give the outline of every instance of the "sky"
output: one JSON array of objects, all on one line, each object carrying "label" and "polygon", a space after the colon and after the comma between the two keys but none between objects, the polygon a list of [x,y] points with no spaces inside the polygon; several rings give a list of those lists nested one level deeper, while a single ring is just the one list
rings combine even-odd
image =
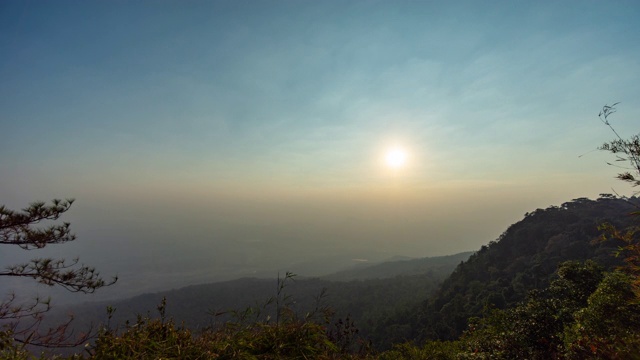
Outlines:
[{"label": "sky", "polygon": [[[528,211],[613,191],[629,195],[631,189],[614,179],[617,170],[605,164],[611,157],[594,149],[614,136],[597,116],[603,105],[621,102],[610,120],[622,136],[637,135],[640,115],[640,3],[629,1],[238,1],[0,1],[0,203],[17,210],[36,200],[75,198],[76,202],[63,220],[71,222],[79,240],[42,251],[61,256],[78,255],[107,274],[119,273],[123,286],[139,289],[174,275],[176,284],[278,269],[300,268],[313,273],[357,259],[381,260],[395,256],[433,256],[473,250],[495,239]],[[403,149],[406,162],[394,168],[384,162],[389,148]],[[36,253],[3,252],[2,263]]]}]

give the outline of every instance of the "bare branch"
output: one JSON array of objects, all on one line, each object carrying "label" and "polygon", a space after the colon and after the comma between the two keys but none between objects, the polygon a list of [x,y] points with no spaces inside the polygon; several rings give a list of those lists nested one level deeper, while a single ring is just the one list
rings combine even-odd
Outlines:
[{"label": "bare branch", "polygon": [[614,107],[620,103],[615,103],[612,105],[605,105],[599,114],[599,118],[604,124],[608,126],[617,138],[604,144],[597,149],[607,151],[615,155],[618,162],[627,162],[629,166],[620,166],[609,163],[609,165],[621,168],[625,170],[629,170],[618,174],[616,177],[620,180],[630,183],[633,187],[640,186],[640,136],[636,135],[632,136],[628,139],[623,139],[611,124],[608,117],[618,110]]},{"label": "bare branch", "polygon": [[109,286],[117,281],[117,276],[109,282],[105,282],[94,268],[83,265],[76,267],[80,259],[73,259],[71,263],[67,263],[64,259],[55,260],[48,258],[44,259],[33,259],[28,263],[8,266],[6,272],[0,272],[0,276],[28,277],[48,286],[58,285],[72,292],[94,293],[98,288],[105,286]]}]

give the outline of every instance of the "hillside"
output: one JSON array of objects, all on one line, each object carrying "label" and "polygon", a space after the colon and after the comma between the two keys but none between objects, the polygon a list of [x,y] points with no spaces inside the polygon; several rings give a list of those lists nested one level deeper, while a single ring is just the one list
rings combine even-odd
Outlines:
[{"label": "hillside", "polygon": [[637,197],[626,200],[604,197],[596,200],[581,198],[560,205],[536,210],[525,215],[524,219],[512,225],[495,241],[480,249],[466,261],[460,264],[437,292],[420,306],[386,323],[390,327],[401,328],[406,331],[386,334],[396,342],[406,338],[423,339],[457,339],[466,328],[470,317],[482,316],[486,308],[508,308],[525,299],[530,290],[546,288],[560,263],[569,260],[584,260],[591,259],[611,270],[622,262],[612,255],[618,244],[593,241],[600,236],[599,225],[607,221],[622,229],[633,225],[633,218],[628,215],[640,202]]},{"label": "hillside", "polygon": [[[328,308],[335,312],[334,319],[350,319],[359,327],[361,335],[368,335],[377,331],[376,325],[395,315],[397,311],[413,308],[435,291],[442,282],[462,260],[467,259],[472,253],[467,252],[448,256],[385,262],[379,264],[365,265],[321,278],[309,278],[295,277],[286,281],[280,298],[289,297],[288,304],[301,316],[320,308]],[[243,278],[235,280],[199,285],[194,285],[170,291],[150,293],[119,301],[93,303],[55,308],[48,320],[53,324],[72,312],[78,320],[76,326],[79,330],[89,325],[106,321],[106,307],[111,306],[116,309],[111,324],[121,324],[134,320],[137,314],[146,314],[157,307],[163,298],[167,299],[167,315],[193,329],[200,329],[236,319],[233,311],[242,312],[250,308],[253,317],[262,318],[275,315],[275,305],[267,301],[278,296],[278,284],[276,279]]]},{"label": "hillside", "polygon": [[[598,225],[609,222],[621,229],[633,225],[633,218],[627,216],[640,202],[636,197],[627,200],[604,197],[596,200],[581,198],[563,204],[533,211],[511,226],[496,240],[482,247],[465,261],[466,253],[445,257],[388,262],[337,273],[321,279],[288,279],[282,288],[276,280],[248,278],[211,284],[192,286],[166,292],[143,295],[109,304],[117,309],[110,324],[123,324],[134,319],[136,314],[151,314],[165,296],[167,316],[191,329],[214,328],[227,321],[253,322],[271,318],[278,313],[276,303],[291,310],[296,318],[304,319],[307,314],[317,312],[311,319],[324,323],[322,309],[329,307],[336,311],[333,320],[343,319],[342,324],[353,322],[361,330],[359,335],[371,342],[376,349],[389,349],[393,345],[409,340],[456,339],[468,328],[469,318],[487,316],[489,309],[528,309],[524,301],[532,289],[544,290],[556,282],[559,264],[569,260],[592,260],[610,271],[622,262],[612,255],[618,243],[593,241],[599,237]],[[73,307],[80,327],[106,320],[105,303]],[[445,279],[443,270],[448,266],[456,269]],[[58,309],[58,322],[61,315],[72,309]],[[593,292],[593,285],[584,296]],[[333,281],[327,279],[341,279],[346,281]],[[579,263],[575,263],[574,268],[580,268]],[[534,299],[534,304],[544,303]]]}]

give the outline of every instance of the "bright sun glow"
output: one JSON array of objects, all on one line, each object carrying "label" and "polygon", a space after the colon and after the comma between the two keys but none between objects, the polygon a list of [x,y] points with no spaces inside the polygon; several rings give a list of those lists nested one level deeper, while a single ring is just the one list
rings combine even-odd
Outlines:
[{"label": "bright sun glow", "polygon": [[387,151],[385,155],[385,159],[387,166],[396,169],[403,167],[406,163],[407,159],[407,155],[406,151],[400,148],[392,148]]}]

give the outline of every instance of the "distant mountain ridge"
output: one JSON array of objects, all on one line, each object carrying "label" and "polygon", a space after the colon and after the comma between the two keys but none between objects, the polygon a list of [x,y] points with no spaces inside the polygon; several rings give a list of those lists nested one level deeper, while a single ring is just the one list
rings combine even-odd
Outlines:
[{"label": "distant mountain ridge", "polygon": [[[360,266],[322,277],[288,281],[280,297],[290,299],[291,310],[301,315],[314,310],[321,303],[334,309],[338,317],[344,319],[347,315],[362,330],[360,334],[382,349],[408,340],[441,339],[456,339],[466,330],[469,318],[481,316],[491,308],[508,308],[525,299],[530,290],[547,288],[560,263],[570,260],[594,260],[608,270],[620,265],[621,260],[611,255],[619,244],[594,241],[600,234],[599,225],[608,222],[622,230],[634,225],[633,218],[626,215],[640,207],[639,198],[624,199],[603,197],[596,200],[583,198],[527,213],[522,220],[513,224],[495,240],[475,251],[440,257],[394,261]],[[244,278],[236,280],[202,285],[194,285],[176,290],[144,295],[121,301],[72,307],[78,319],[98,323],[105,318],[104,309],[108,304],[118,309],[112,323],[122,323],[138,314],[148,313],[158,305],[163,297],[167,297],[167,315],[193,329],[205,327],[229,319],[230,310],[256,309],[252,316],[263,319],[273,314],[273,302],[269,308],[269,299],[275,297],[279,287],[275,279]],[[67,313],[70,308],[58,310],[58,314]],[[322,297],[323,289],[327,290],[326,297]],[[223,314],[219,318],[210,314]]]},{"label": "distant mountain ridge", "polygon": [[[408,309],[417,306],[421,300],[432,294],[459,263],[470,256],[474,252],[465,252],[454,255],[393,261],[362,265],[356,268],[317,278],[296,277],[286,283],[284,291],[291,300],[291,308],[302,314],[312,311],[320,305],[331,308],[339,318],[349,317],[361,330],[362,334],[372,333],[381,320],[391,317],[399,309]],[[260,310],[262,318],[273,314],[273,306],[266,306],[267,301],[276,295],[278,285],[275,279],[255,278],[240,279],[199,285],[192,285],[174,290],[145,294],[122,300],[55,307],[47,321],[54,324],[72,311],[79,320],[76,325],[79,330],[106,320],[106,306],[116,308],[111,324],[120,324],[134,320],[137,314],[152,313],[165,296],[167,300],[167,315],[193,329],[202,328],[232,319],[233,310],[242,311],[249,308]],[[322,294],[326,295],[321,299],[317,298]]]},{"label": "distant mountain ridge", "polygon": [[411,259],[388,261],[369,265],[362,264],[355,268],[339,271],[333,274],[322,276],[320,279],[334,281],[345,281],[375,279],[384,279],[402,275],[417,275],[429,272],[437,272],[443,274],[450,274],[453,270],[450,266],[468,259],[474,252],[470,251],[452,255]]}]

